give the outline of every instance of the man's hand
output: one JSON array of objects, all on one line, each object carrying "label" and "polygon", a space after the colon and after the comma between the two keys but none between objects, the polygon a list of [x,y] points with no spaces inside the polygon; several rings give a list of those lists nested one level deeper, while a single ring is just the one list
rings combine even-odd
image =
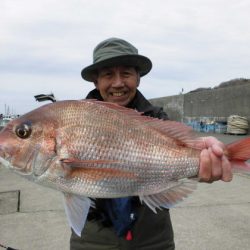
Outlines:
[{"label": "man's hand", "polygon": [[205,148],[201,151],[200,158],[200,168],[198,176],[201,183],[202,182],[206,182],[211,183],[214,181],[221,180],[227,182],[231,181],[232,179],[232,175],[231,164],[226,157],[223,152],[225,145],[214,137],[203,137],[203,138],[205,144]]}]

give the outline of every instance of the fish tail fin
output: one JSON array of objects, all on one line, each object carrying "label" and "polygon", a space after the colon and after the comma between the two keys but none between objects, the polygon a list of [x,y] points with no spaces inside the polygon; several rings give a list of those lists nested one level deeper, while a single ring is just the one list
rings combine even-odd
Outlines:
[{"label": "fish tail fin", "polygon": [[249,137],[226,145],[226,154],[229,160],[231,161],[233,169],[237,171],[250,172],[250,163],[246,162],[246,161],[250,159],[250,137]]}]

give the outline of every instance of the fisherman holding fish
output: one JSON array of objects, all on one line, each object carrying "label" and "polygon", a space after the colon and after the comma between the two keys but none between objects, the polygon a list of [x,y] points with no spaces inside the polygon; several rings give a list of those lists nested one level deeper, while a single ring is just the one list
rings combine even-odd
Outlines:
[{"label": "fisherman holding fish", "polygon": [[[91,207],[87,219],[87,221],[80,237],[72,230],[70,245],[70,250],[91,249],[95,250],[102,249],[114,249],[169,250],[175,248],[173,232],[169,211],[166,207],[162,210],[158,209],[156,214],[146,205],[140,202],[138,198],[134,197],[126,198],[102,199],[94,199],[95,207]],[[99,43],[94,50],[93,55],[93,64],[83,69],[81,73],[83,79],[94,83],[95,87],[86,97],[88,99],[96,99],[100,101],[118,104],[118,105],[143,112],[143,115],[168,120],[168,116],[161,108],[151,105],[139,91],[140,78],[147,74],[152,69],[152,64],[149,58],[138,54],[138,50],[133,45],[126,41],[118,38],[110,38]],[[219,180],[228,181],[232,180],[231,164],[223,153],[224,145],[214,137],[203,137],[204,148],[201,152],[199,157],[200,167],[198,176],[200,181],[209,183]]]}]

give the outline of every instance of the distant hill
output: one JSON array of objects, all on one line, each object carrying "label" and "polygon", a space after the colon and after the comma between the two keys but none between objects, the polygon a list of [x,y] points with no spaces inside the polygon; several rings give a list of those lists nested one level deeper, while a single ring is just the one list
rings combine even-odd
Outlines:
[{"label": "distant hill", "polygon": [[223,82],[217,86],[213,88],[220,88],[229,87],[237,85],[241,85],[248,84],[250,83],[250,79],[240,78],[236,78],[238,79],[233,79],[229,81]]},{"label": "distant hill", "polygon": [[190,93],[202,91],[207,90],[217,89],[220,88],[231,87],[237,85],[239,85],[250,84],[250,79],[240,78],[235,78],[237,79],[233,79],[225,82],[220,83],[219,85],[214,87],[215,88],[198,88],[189,92]]}]

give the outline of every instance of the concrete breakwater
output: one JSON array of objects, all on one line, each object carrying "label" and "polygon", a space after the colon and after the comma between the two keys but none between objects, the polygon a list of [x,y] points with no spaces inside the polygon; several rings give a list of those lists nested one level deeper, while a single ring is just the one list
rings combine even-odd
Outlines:
[{"label": "concrete breakwater", "polygon": [[213,132],[224,131],[229,116],[236,115],[246,117],[249,124],[250,120],[250,80],[244,80],[240,84],[234,83],[219,87],[206,89],[202,89],[184,94],[175,95],[152,99],[150,101],[153,105],[162,106],[164,110],[168,113],[170,119],[183,122],[191,126],[195,129],[202,121],[203,125],[207,125],[207,131],[203,132]]}]

